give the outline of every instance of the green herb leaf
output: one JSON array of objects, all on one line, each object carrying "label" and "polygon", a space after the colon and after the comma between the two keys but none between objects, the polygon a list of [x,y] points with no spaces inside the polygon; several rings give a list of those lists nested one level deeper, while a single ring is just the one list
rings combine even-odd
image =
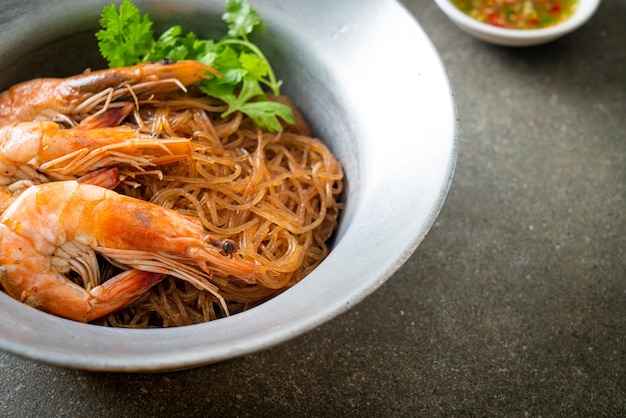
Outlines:
[{"label": "green herb leaf", "polygon": [[197,60],[207,65],[213,65],[218,55],[218,47],[213,40],[200,40],[193,32],[189,32],[182,41],[182,43],[188,52],[188,53],[185,59],[192,59]]},{"label": "green herb leaf", "polygon": [[248,74],[258,81],[262,80],[262,79],[268,75],[270,68],[267,60],[262,59],[256,55],[251,53],[242,52],[239,57],[239,61]]},{"label": "green herb leaf", "polygon": [[234,95],[224,96],[223,99],[229,106],[228,110],[221,115],[225,117],[237,110],[242,110],[245,104],[252,99],[259,97],[265,97],[264,93],[256,79],[250,76],[248,76],[243,79],[243,85],[240,92],[237,96]]},{"label": "green herb leaf", "polygon": [[247,41],[247,36],[253,31],[256,26],[261,24],[261,19],[257,12],[252,7],[248,0],[226,0],[225,7],[225,12],[222,17],[224,21],[228,24],[228,35],[235,38],[240,38]]},{"label": "green herb leaf", "polygon": [[104,7],[100,21],[102,29],[96,33],[101,53],[108,62],[110,67],[116,67],[137,64],[152,48],[154,41],[152,29],[152,22],[148,15],[142,16],[137,8],[128,0],[124,0],[119,9],[119,14],[113,4]]},{"label": "green herb leaf", "polygon": [[279,118],[290,124],[294,124],[294,117],[291,108],[280,103],[268,101],[248,102],[241,106],[240,110],[254,120],[257,125],[265,127],[269,132],[280,132],[284,129],[279,119]]},{"label": "green herb leaf", "polygon": [[117,11],[114,5],[105,6],[100,22],[102,29],[96,34],[103,57],[107,59],[110,67],[126,66],[149,61],[155,62],[165,58],[176,61],[186,59],[197,60],[214,67],[221,73],[222,77],[202,81],[198,86],[202,92],[225,102],[229,108],[221,115],[225,117],[238,110],[253,119],[258,126],[273,131],[283,131],[279,118],[288,123],[293,123],[293,112],[288,106],[268,101],[262,86],[269,88],[275,96],[279,95],[280,81],[276,79],[270,63],[256,45],[248,40],[248,35],[262,23],[259,15],[252,7],[249,0],[226,0],[223,19],[228,25],[228,34],[219,41],[201,40],[192,31],[183,36],[183,29],[178,25],[172,26],[155,41],[152,29],[153,23],[148,15],[141,15],[139,10],[128,0],[124,0]]},{"label": "green herb leaf", "polygon": [[174,25],[166,31],[158,38],[149,54],[144,57],[142,61],[157,61],[163,58],[167,58],[173,60],[179,60],[184,59],[187,55],[187,49],[181,43],[182,28],[178,25]]}]

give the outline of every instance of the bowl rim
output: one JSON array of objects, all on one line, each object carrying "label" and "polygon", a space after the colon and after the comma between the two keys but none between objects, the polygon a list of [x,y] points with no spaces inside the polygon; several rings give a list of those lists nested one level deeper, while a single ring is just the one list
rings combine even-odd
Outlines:
[{"label": "bowl rim", "polygon": [[[277,20],[287,9],[297,14],[295,19],[304,19],[325,3],[335,9],[323,25],[317,24],[299,29],[297,39],[289,38],[292,47],[301,41],[312,39],[310,54],[322,63],[336,62],[338,50],[345,53],[332,68],[337,74],[318,73],[317,77],[337,93],[340,109],[351,109],[359,125],[349,126],[350,134],[371,139],[390,136],[397,139],[391,144],[417,146],[426,158],[415,159],[411,152],[399,152],[386,141],[366,141],[365,147],[358,149],[352,157],[369,170],[356,170],[354,204],[346,229],[327,258],[311,274],[311,280],[304,280],[272,299],[250,310],[216,321],[176,328],[131,330],[78,323],[41,312],[0,293],[0,349],[30,359],[57,366],[94,371],[123,372],[160,372],[187,369],[246,355],[277,345],[312,330],[354,306],[378,288],[406,262],[434,224],[447,196],[454,176],[459,144],[458,120],[453,91],[440,55],[416,18],[396,0],[365,2],[360,10],[364,18],[349,24],[344,21],[354,6],[332,0],[312,3],[305,0],[283,3],[278,0],[267,0],[256,6],[263,17],[263,9],[277,11],[265,22],[279,33],[292,33],[293,23]],[[433,112],[429,117],[418,118],[417,125],[429,135],[409,135],[368,116],[373,108],[379,111],[377,93],[388,97],[390,84],[407,106],[402,107],[401,115],[409,121],[415,114]],[[372,27],[362,22],[387,25],[394,21],[392,39],[410,39],[413,53],[406,53],[404,42],[392,48],[374,32],[358,29]],[[396,56],[401,61],[405,75],[366,91],[357,87],[383,69],[397,71]],[[355,242],[386,242],[388,251],[378,251],[363,259],[352,257]],[[394,193],[386,181],[396,179],[398,174],[409,175],[411,180],[428,178],[428,182],[413,181],[411,190],[420,191],[406,194],[405,185]],[[42,2],[59,2],[58,6],[46,10],[46,16],[57,13],[47,24],[57,31],[54,20],[67,19],[65,7],[73,0],[38,0]],[[369,48],[384,50],[394,63],[371,66]],[[368,49],[355,50],[347,48],[354,39],[368,43]],[[417,86],[425,89],[418,99],[409,94]],[[19,21],[8,22],[9,27],[28,28]],[[337,265],[349,279],[337,280]],[[332,47],[318,41],[321,30]],[[22,19],[44,19],[44,13],[34,16],[30,14]],[[189,8],[203,0],[186,0]],[[397,233],[396,240],[387,240],[388,233]],[[311,295],[324,303],[310,304]],[[313,280],[313,275],[323,280],[319,283]],[[392,198],[379,199],[385,193]],[[346,71],[356,67],[360,72]],[[172,0],[154,0],[167,3]],[[11,39],[0,43],[6,45]]]},{"label": "bowl rim", "polygon": [[464,13],[452,4],[451,0],[434,0],[440,9],[453,21],[476,32],[484,34],[493,37],[510,40],[532,40],[544,38],[554,38],[568,33],[583,25],[595,12],[599,6],[601,0],[578,0],[578,4],[574,13],[570,18],[563,22],[556,25],[544,28],[532,29],[519,29],[503,28],[491,25],[477,20]]}]

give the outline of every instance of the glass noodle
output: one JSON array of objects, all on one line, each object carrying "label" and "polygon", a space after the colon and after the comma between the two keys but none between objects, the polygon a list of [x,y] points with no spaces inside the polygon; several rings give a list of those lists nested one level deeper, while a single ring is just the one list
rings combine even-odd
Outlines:
[{"label": "glass noodle", "polygon": [[[296,124],[285,126],[282,132],[272,133],[259,129],[251,119],[237,111],[225,119],[219,117],[226,108],[224,103],[193,91],[158,94],[158,86],[152,86],[148,93],[117,98],[111,102],[110,97],[91,104],[74,123],[115,106],[125,106],[124,100],[133,102],[136,110],[120,122],[160,137],[188,137],[201,147],[188,159],[159,167],[155,171],[119,170],[126,179],[115,191],[159,204],[200,220],[207,231],[217,239],[232,240],[237,251],[245,258],[267,267],[267,271],[257,274],[255,283],[248,283],[233,277],[213,277],[212,281],[226,302],[228,313],[214,296],[184,281],[168,277],[127,308],[109,315],[96,323],[109,326],[138,327],[163,327],[187,325],[212,320],[256,306],[290,287],[306,276],[326,257],[328,250],[326,242],[332,235],[341,206],[337,199],[342,191],[343,172],[340,164],[321,140],[313,138],[302,116],[294,109]],[[274,99],[293,108],[290,99],[283,96]],[[108,266],[104,275],[114,274],[116,268]]]}]

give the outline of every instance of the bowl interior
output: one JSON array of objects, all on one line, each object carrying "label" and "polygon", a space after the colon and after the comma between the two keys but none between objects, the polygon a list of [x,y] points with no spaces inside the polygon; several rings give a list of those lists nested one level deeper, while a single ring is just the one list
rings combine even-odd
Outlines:
[{"label": "bowl interior", "polygon": [[[255,39],[272,62],[279,78],[284,80],[283,92],[291,96],[311,125],[315,135],[323,139],[343,163],[347,182],[346,204],[330,255],[311,275],[288,291],[252,310],[210,323],[172,329],[146,330],[112,329],[72,322],[34,310],[0,293],[0,349],[55,365],[92,370],[147,371],[181,369],[214,362],[260,350],[299,335],[345,311],[376,289],[404,263],[430,228],[442,206],[453,175],[457,149],[455,111],[449,84],[436,51],[415,20],[396,1],[362,2],[356,7],[331,0],[282,2],[278,0],[260,0],[252,2],[266,23]],[[41,0],[29,3],[31,9],[16,20],[0,20],[0,30],[8,35],[0,39],[0,90],[25,79],[43,76],[67,76],[90,68],[105,68],[94,37],[101,8],[109,2],[92,0],[77,4],[69,0]],[[164,1],[136,2],[143,12],[149,12],[157,24],[156,31],[175,23],[202,36],[220,37],[226,29],[220,19],[223,8],[222,1]],[[38,26],[37,34],[27,29]],[[370,51],[379,51],[376,60]],[[376,33],[389,33],[384,39]]]}]

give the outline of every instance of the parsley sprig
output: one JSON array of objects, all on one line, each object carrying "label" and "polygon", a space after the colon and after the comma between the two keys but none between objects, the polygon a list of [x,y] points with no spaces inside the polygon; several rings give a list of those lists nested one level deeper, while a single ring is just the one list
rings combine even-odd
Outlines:
[{"label": "parsley sprig", "polygon": [[128,0],[124,0],[118,8],[113,4],[104,7],[100,19],[101,29],[96,34],[102,56],[107,60],[110,68],[168,59],[176,61],[185,59],[196,60],[214,67],[221,73],[221,77],[208,79],[199,83],[198,88],[205,94],[222,100],[229,108],[220,116],[225,117],[238,110],[253,119],[258,126],[273,132],[282,131],[281,119],[288,123],[294,123],[293,111],[287,106],[268,100],[263,87],[269,89],[273,95],[279,96],[281,81],[277,80],[269,62],[260,49],[247,38],[263,22],[248,0],[226,0],[224,13],[221,18],[228,24],[228,33],[219,41],[199,39],[195,33],[191,32],[184,34],[180,25],[174,25],[155,39],[152,27],[153,22],[148,14],[142,15],[138,8]]}]

